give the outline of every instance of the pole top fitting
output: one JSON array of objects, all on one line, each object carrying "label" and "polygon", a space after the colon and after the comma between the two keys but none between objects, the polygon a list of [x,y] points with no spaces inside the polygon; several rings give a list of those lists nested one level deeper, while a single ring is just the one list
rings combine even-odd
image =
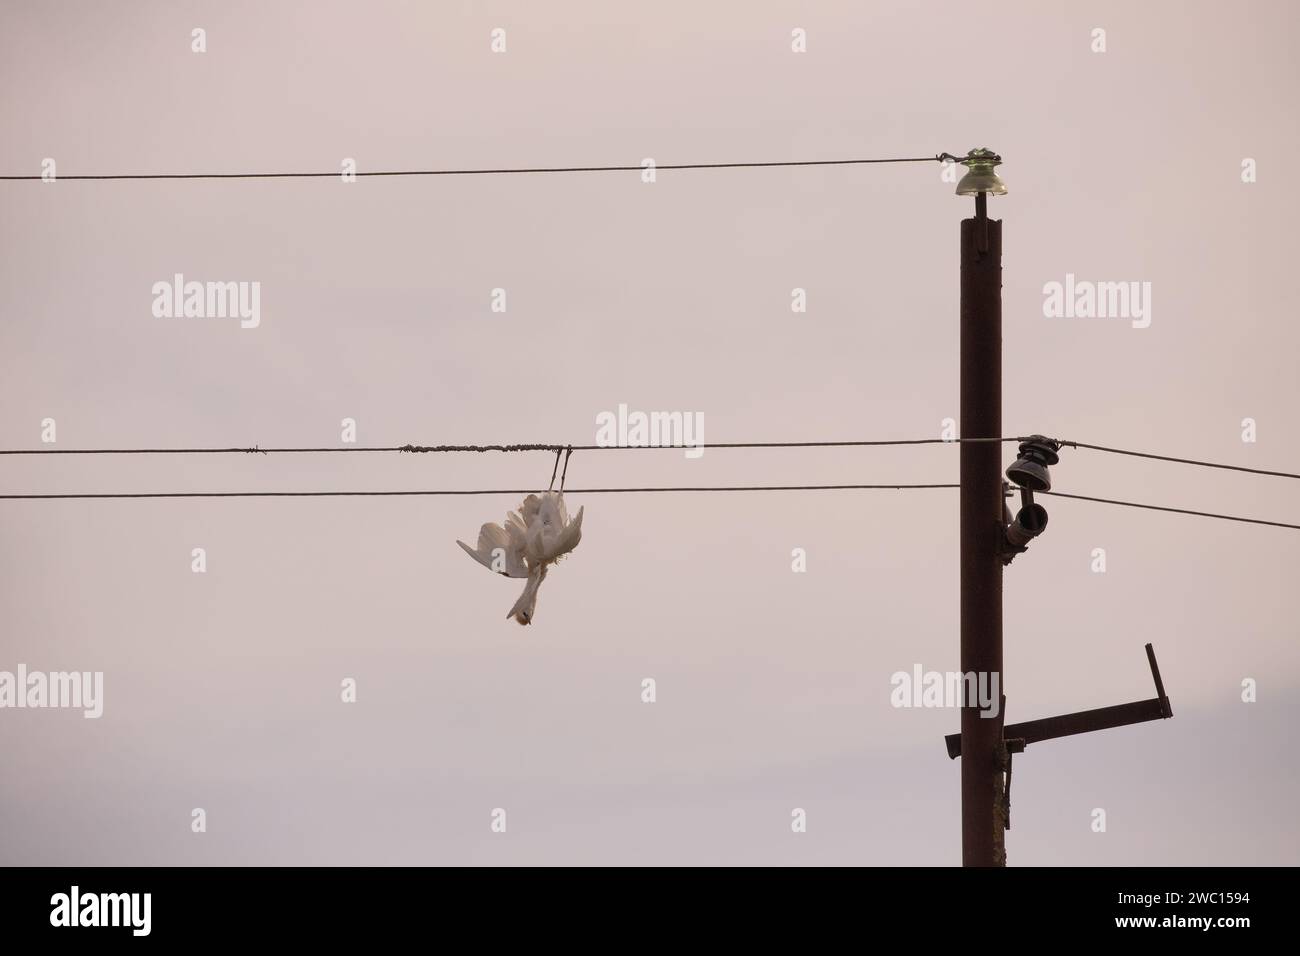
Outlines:
[{"label": "pole top fitting", "polygon": [[956,186],[956,194],[960,196],[977,196],[982,193],[994,195],[1005,195],[1007,191],[1006,184],[996,175],[995,168],[1002,162],[1001,157],[990,149],[981,147],[969,151],[966,158],[959,161],[969,169]]}]

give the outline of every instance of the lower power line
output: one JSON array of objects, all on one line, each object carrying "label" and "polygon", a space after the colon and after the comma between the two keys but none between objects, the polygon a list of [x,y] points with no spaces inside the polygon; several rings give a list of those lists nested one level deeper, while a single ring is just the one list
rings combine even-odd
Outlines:
[{"label": "lower power line", "polygon": [[[229,498],[299,498],[461,496],[508,495],[514,496],[540,493],[540,489],[433,489],[429,490],[183,492],[81,493],[1,494],[0,500],[67,500]],[[889,484],[759,485],[727,486],[681,486],[585,488],[565,489],[571,495],[594,494],[696,493],[733,492],[960,489],[957,483],[895,483]],[[1051,491],[1041,491],[1037,493],[1084,501],[1252,524],[1300,530],[1300,524],[1296,524],[1158,505]]]}]

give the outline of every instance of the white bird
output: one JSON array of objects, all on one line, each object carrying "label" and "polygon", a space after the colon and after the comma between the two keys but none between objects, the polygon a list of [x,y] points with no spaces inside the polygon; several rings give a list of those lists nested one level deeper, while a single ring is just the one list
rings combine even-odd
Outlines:
[{"label": "white bird", "polygon": [[528,578],[524,590],[507,615],[522,625],[531,623],[535,610],[538,589],[550,566],[575,549],[581,539],[583,508],[570,521],[563,499],[563,492],[547,492],[540,496],[528,495],[518,511],[509,513],[504,526],[485,522],[480,531],[476,550],[461,541],[456,541],[464,551],[491,571],[513,578]]}]

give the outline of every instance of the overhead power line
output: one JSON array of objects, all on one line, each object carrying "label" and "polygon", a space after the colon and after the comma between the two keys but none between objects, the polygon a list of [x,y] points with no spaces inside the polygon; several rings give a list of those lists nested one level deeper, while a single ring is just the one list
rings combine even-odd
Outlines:
[{"label": "overhead power line", "polygon": [[1300,474],[1281,471],[1268,470],[1180,457],[1169,456],[1072,441],[1064,441],[1060,443],[1066,446],[1103,452],[1112,454],[1135,457],[1160,461],[1178,463],[1215,469],[1227,470],[1260,475],[1300,479]]},{"label": "overhead power line", "polygon": [[[998,438],[934,438],[787,442],[783,441],[706,443],[696,446],[672,445],[572,445],[549,443],[430,445],[292,447],[216,447],[67,449],[57,448],[20,449],[0,449],[0,455],[120,455],[221,454],[431,453],[533,452],[639,450],[682,450],[693,447],[708,449],[730,449],[864,447],[997,442],[1002,443],[1020,443],[1032,436],[1010,436]],[[1300,473],[1264,469],[1118,448],[1063,439],[1055,439],[1063,446],[1125,456],[1252,474],[1300,480]]]},{"label": "overhead power line", "polygon": [[[0,494],[0,500],[173,499],[229,498],[299,498],[464,496],[509,495],[515,496],[540,493],[540,489],[435,489],[427,490],[317,491],[185,492],[73,493]],[[952,489],[961,487],[955,483],[895,483],[889,484],[761,485],[729,486],[669,486],[647,487],[575,488],[564,490],[569,495],[593,494],[702,493],[727,492]],[[1059,492],[1041,491],[1037,493],[1092,502],[1299,530],[1300,525],[1252,518]]]},{"label": "overhead power line", "polygon": [[[540,489],[482,489],[454,490],[439,489],[433,490],[319,491],[201,492],[0,494],[0,500],[101,499],[313,497],[526,495],[540,493]],[[957,488],[955,483],[930,483],[902,484],[765,485],[759,486],[622,487],[613,488],[565,489],[564,494],[604,494],[627,493],[798,491],[843,490],[903,490]]]},{"label": "overhead power line", "polygon": [[[433,169],[366,171],[359,170],[352,174],[358,177],[407,177],[609,172],[639,172],[647,167],[632,165],[489,168]],[[834,166],[929,162],[952,162],[961,159],[946,153],[923,157],[751,162],[654,164],[654,170],[686,170]],[[245,179],[309,179],[342,177],[342,171],[324,172],[173,173],[97,174],[55,175],[54,181]],[[0,180],[15,181],[37,181],[45,179],[41,174],[31,175],[2,175]]]},{"label": "overhead power line", "polygon": [[509,453],[539,451],[555,452],[566,451],[650,450],[725,449],[891,446],[934,444],[954,444],[962,442],[1020,442],[1024,438],[986,438],[952,439],[927,438],[913,439],[830,441],[705,443],[697,446],[683,445],[574,445],[542,443],[454,445],[346,446],[312,447],[258,447],[133,448],[99,449],[0,449],[0,455],[85,454],[215,454],[352,453],[362,452],[385,453],[474,453],[497,452]]},{"label": "overhead power line", "polygon": [[1079,500],[1141,509],[1212,518],[1230,521],[1300,530],[1300,524],[1295,524],[1236,516],[1143,503],[1080,495],[1053,491],[1039,491],[1035,493]]}]

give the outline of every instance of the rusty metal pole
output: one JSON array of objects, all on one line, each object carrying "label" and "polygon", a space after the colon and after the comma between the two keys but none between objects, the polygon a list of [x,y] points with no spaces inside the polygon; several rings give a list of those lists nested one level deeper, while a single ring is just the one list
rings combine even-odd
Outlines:
[{"label": "rusty metal pole", "polygon": [[[960,447],[960,665],[963,673],[997,675],[999,693],[1003,693],[1002,566],[999,553],[1003,532],[1003,498],[1000,442],[963,442]],[[1001,438],[1001,222],[987,220],[987,192],[976,192],[976,218],[961,221],[960,420],[962,438]],[[1001,800],[1003,759],[1000,717],[982,717],[979,708],[966,699],[961,710],[962,863],[966,866],[1005,866]]]}]

